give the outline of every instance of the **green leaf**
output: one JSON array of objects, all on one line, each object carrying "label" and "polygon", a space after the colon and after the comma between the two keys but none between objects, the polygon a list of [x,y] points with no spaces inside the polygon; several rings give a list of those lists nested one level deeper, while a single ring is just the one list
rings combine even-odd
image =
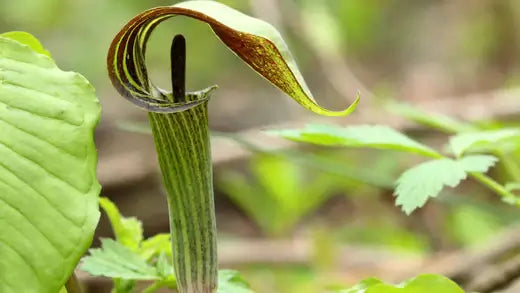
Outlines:
[{"label": "green leaf", "polygon": [[413,106],[397,102],[390,102],[387,108],[392,112],[396,114],[404,117],[419,124],[448,133],[461,133],[474,131],[478,131],[478,128],[474,126],[470,123],[459,121],[451,117],[439,114],[431,113],[426,112]]},{"label": "green leaf", "polygon": [[455,187],[463,180],[467,178],[467,173],[472,172],[479,172],[484,173],[498,161],[494,156],[479,155],[481,156],[469,156],[457,161],[450,159],[440,159],[426,162],[412,168],[403,173],[397,181],[397,186],[394,194],[397,196],[396,205],[401,206],[407,214],[411,214],[414,210],[423,206],[430,197],[436,197],[445,186]]},{"label": "green leaf", "polygon": [[295,201],[298,203],[302,201],[302,190],[301,169],[296,165],[283,157],[268,155],[262,155],[254,158],[252,162],[252,171],[261,186],[265,192],[262,192],[270,195],[275,202],[282,206],[292,206]]},{"label": "green leaf", "polygon": [[15,31],[11,32],[8,32],[0,34],[0,37],[11,39],[28,46],[34,51],[37,53],[45,55],[48,57],[51,57],[50,53],[46,50],[36,37],[26,32],[20,31]]},{"label": "green leaf", "polygon": [[433,275],[422,275],[399,285],[394,285],[386,284],[375,279],[370,279],[350,289],[338,291],[337,293],[465,293],[457,284],[443,276]]},{"label": "green leaf", "polygon": [[[93,88],[84,77],[76,73],[61,71],[49,57],[16,40],[0,36],[0,218],[0,292],[28,292],[57,293],[72,272],[80,258],[90,245],[99,217],[98,199],[100,188],[96,175],[97,155],[92,134],[100,116],[100,107]],[[22,35],[18,33],[10,36],[18,37]]]},{"label": "green leaf", "polygon": [[333,116],[342,116],[350,114],[356,107],[359,102],[359,95],[353,104],[343,111],[336,112],[325,109],[317,104],[296,64],[292,55],[280,34],[273,26],[261,20],[253,18],[216,1],[185,1],[169,7],[157,7],[144,12],[132,19],[115,38],[110,48],[107,61],[110,77],[113,84],[120,94],[135,104],[150,111],[159,112],[178,112],[202,104],[205,100],[199,100],[176,104],[165,100],[169,94],[153,86],[147,75],[145,58],[146,42],[156,25],[169,18],[178,15],[183,15],[209,24],[218,37],[239,57],[253,69],[304,107],[318,114]]},{"label": "green leaf", "polygon": [[142,240],[141,246],[139,250],[139,254],[147,260],[151,259],[152,257],[157,256],[163,254],[171,258],[172,254],[171,238],[170,234],[158,234],[143,241]]},{"label": "green leaf", "polygon": [[129,218],[126,218],[121,215],[116,205],[107,198],[103,197],[100,200],[100,205],[107,214],[115,234],[117,241],[128,247],[134,251],[138,250],[142,240],[143,240],[143,234],[142,223],[137,219],[133,217]]},{"label": "green leaf", "polygon": [[381,149],[390,149],[415,153],[432,157],[439,157],[439,154],[434,150],[424,145],[389,127],[376,125],[372,126],[367,125],[344,127],[329,125],[310,125],[300,130],[277,130],[269,131],[270,134],[278,135],[291,140],[321,145],[357,147],[363,147]]},{"label": "green leaf", "polygon": [[137,284],[136,280],[113,279],[113,287],[111,291],[111,293],[130,293],[134,292],[134,290]]},{"label": "green leaf", "polygon": [[251,170],[254,180],[251,180],[239,172],[227,171],[221,173],[218,177],[216,182],[219,188],[224,191],[227,196],[250,216],[251,216],[264,232],[273,236],[281,235],[294,227],[302,217],[318,207],[328,198],[333,188],[338,187],[331,183],[330,174],[314,176],[310,181],[308,174],[287,158],[279,155],[262,154],[255,157],[251,162]]},{"label": "green leaf", "polygon": [[102,248],[89,249],[90,255],[83,258],[81,266],[81,269],[95,276],[101,276],[113,278],[119,278],[127,280],[156,280],[161,278],[156,268],[148,264],[145,259],[125,246],[111,239],[102,239]]},{"label": "green leaf", "polygon": [[455,156],[460,157],[466,152],[470,150],[474,147],[481,146],[487,146],[501,142],[509,139],[516,138],[520,137],[520,129],[516,128],[512,128],[510,129],[506,129],[496,130],[465,133],[454,136],[450,138],[450,144],[451,150]]},{"label": "green leaf", "polygon": [[[173,268],[166,254],[160,254],[154,266],[148,264],[144,258],[118,242],[111,239],[102,239],[102,248],[89,249],[90,255],[83,258],[80,269],[95,276],[102,276],[116,279],[116,285],[120,284],[120,288],[116,291],[127,292],[125,283],[129,285],[130,291],[133,287],[133,283],[129,281],[150,280],[156,280],[161,287],[175,288],[176,284]],[[252,293],[248,284],[238,272],[229,270],[222,270],[218,272],[219,284],[218,293]]]},{"label": "green leaf", "polygon": [[230,270],[220,270],[219,273],[219,282],[218,293],[253,293],[247,281],[241,276],[239,272]]},{"label": "green leaf", "polygon": [[107,198],[103,197],[100,200],[100,205],[107,214],[115,234],[116,240],[125,246],[138,253],[146,260],[150,260],[152,257],[161,255],[163,253],[171,257],[172,254],[170,236],[169,234],[158,234],[143,241],[143,233],[142,222],[134,217],[128,218],[123,217],[115,204]]},{"label": "green leaf", "polygon": [[167,279],[172,276],[174,275],[174,271],[173,267],[169,261],[168,262],[168,257],[165,253],[161,253],[158,257],[156,262],[156,266],[158,273],[163,279]]},{"label": "green leaf", "polygon": [[468,173],[474,172],[481,173],[485,173],[499,161],[496,157],[488,155],[470,155],[456,161],[462,170]]}]

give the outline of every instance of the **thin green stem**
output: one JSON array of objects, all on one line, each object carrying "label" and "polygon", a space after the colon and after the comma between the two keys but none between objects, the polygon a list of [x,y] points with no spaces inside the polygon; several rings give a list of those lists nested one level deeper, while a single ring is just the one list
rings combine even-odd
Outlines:
[{"label": "thin green stem", "polygon": [[505,187],[490,177],[484,174],[480,173],[473,172],[469,174],[479,182],[487,187],[493,191],[504,199],[515,199],[516,197],[513,193],[509,192]]}]

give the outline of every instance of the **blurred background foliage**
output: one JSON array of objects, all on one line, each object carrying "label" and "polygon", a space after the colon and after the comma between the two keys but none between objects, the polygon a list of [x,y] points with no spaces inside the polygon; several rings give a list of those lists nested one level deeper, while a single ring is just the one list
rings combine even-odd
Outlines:
[{"label": "blurred background foliage", "polygon": [[[324,287],[351,282],[378,273],[340,269],[335,264],[343,247],[350,245],[383,249],[414,257],[482,245],[503,229],[518,222],[519,210],[502,204],[485,190],[472,182],[465,183],[461,188],[446,192],[409,218],[393,206],[392,183],[404,169],[419,160],[415,157],[391,152],[312,148],[297,151],[267,152],[246,145],[255,155],[251,160],[218,166],[215,173],[219,224],[222,240],[258,239],[278,241],[282,239],[305,239],[311,242],[313,259],[295,266],[291,261],[266,264],[239,264],[258,292],[319,292]],[[357,88],[355,84],[348,87],[349,93],[339,93],[330,83],[321,59],[339,58],[362,84],[375,95],[374,100],[365,99],[359,108],[380,107],[388,97],[412,103],[520,86],[520,0],[328,0],[226,0],[221,2],[274,23],[285,37],[318,100],[333,109],[346,105],[341,95],[353,97]],[[123,130],[117,126],[120,121],[146,121],[146,115],[122,100],[110,86],[105,69],[106,52],[113,37],[130,18],[147,8],[179,2],[168,0],[0,0],[0,31],[25,30],[37,36],[51,53],[61,68],[82,72],[96,88],[105,110],[98,134],[101,164],[120,152],[122,143],[131,148],[144,148],[141,161],[155,161],[150,143],[134,143],[152,138]],[[188,40],[188,88],[195,90],[217,83],[220,89],[211,103],[211,126],[214,130],[230,132],[295,120],[305,120],[308,114],[256,75],[224,47],[206,26],[189,19],[177,17],[159,26],[149,43],[148,64],[154,82],[168,89],[169,66],[167,60],[173,34],[184,33]],[[127,215],[137,215],[144,219],[146,231],[153,233],[167,230],[165,214],[151,211],[165,209],[157,179],[126,183],[121,186],[105,186],[105,190]],[[422,128],[409,134],[438,147],[440,132]],[[506,121],[479,121],[479,125],[494,127],[520,125],[517,115]],[[500,180],[507,176],[503,169],[497,167],[492,174]],[[156,189],[134,187],[141,184],[152,184]],[[514,150],[512,160],[520,160],[519,150]],[[99,234],[108,234],[105,220]],[[461,113],[465,110],[465,104],[456,104]],[[138,170],[142,164],[129,166]]]}]

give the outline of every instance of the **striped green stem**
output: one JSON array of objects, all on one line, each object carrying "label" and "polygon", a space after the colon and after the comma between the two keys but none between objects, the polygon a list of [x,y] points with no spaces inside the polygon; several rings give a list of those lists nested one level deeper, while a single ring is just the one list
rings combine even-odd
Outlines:
[{"label": "striped green stem", "polygon": [[[149,119],[153,133],[164,184],[166,190],[170,216],[170,226],[172,237],[173,259],[179,292],[194,293],[212,293],[217,291],[217,270],[216,225],[213,194],[211,157],[208,126],[207,101],[198,106],[182,112],[166,114],[154,113],[149,113]],[[200,98],[199,96],[187,96],[187,101],[193,101]]]}]

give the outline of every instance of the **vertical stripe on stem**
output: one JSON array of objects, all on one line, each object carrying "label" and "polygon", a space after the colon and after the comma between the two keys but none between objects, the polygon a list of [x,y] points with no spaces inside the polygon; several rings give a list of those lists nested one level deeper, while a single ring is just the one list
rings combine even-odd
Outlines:
[{"label": "vertical stripe on stem", "polygon": [[[149,117],[154,136],[159,161],[167,194],[170,217],[174,267],[180,293],[216,293],[217,282],[216,223],[215,218],[212,179],[212,170],[208,127],[207,102],[194,108],[182,112],[169,114],[149,113]],[[191,100],[197,97],[186,96]]]}]

